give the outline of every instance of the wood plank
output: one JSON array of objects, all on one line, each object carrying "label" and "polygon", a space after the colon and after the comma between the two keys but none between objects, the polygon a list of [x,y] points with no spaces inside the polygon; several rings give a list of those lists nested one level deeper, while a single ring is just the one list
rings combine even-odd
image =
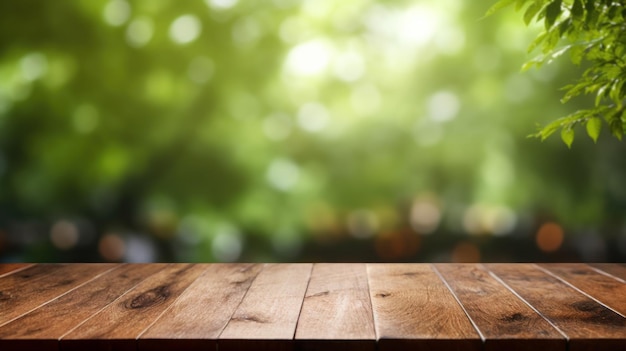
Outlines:
[{"label": "wood plank", "polygon": [[236,350],[293,350],[293,337],[312,268],[312,264],[267,264],[255,279],[244,298],[218,339],[218,346],[220,351]]},{"label": "wood plank", "polygon": [[165,351],[177,349],[188,351],[215,350],[217,345],[217,338],[224,329],[252,283],[263,267],[261,264],[210,264],[205,272],[198,278],[159,320],[142,335],[138,341],[138,349],[144,351]]},{"label": "wood plank", "polygon": [[34,265],[35,264],[29,263],[2,263],[4,264],[0,264],[0,277],[10,274],[16,271],[21,270]]},{"label": "wood plank", "polygon": [[626,285],[612,277],[599,273],[592,268],[585,264],[541,264],[540,267],[554,274],[563,280],[582,291],[601,303],[624,316],[626,316]]},{"label": "wood plank", "polygon": [[0,326],[37,308],[43,304],[58,297],[105,272],[114,268],[114,264],[86,264],[80,265],[58,264],[39,264],[0,278],[0,312]]},{"label": "wood plank", "polygon": [[136,338],[158,318],[206,268],[205,266],[189,264],[171,264],[166,266],[156,274],[152,275],[79,326],[61,338],[61,350],[115,350],[119,351],[136,350]]},{"label": "wood plank", "polygon": [[452,290],[475,325],[480,331],[484,339],[484,351],[507,350],[511,351],[534,350],[566,350],[567,342],[563,335],[506,287],[500,283],[489,274],[482,265],[474,264],[439,264],[435,266]]},{"label": "wood plank", "polygon": [[434,350],[449,351],[482,350],[482,340],[461,307],[444,283],[429,265],[417,264],[367,264],[376,331],[378,339],[378,350]]},{"label": "wood plank", "polygon": [[599,263],[591,264],[593,267],[611,275],[612,276],[620,279],[621,281],[626,283],[626,264],[617,264]]},{"label": "wood plank", "polygon": [[345,351],[358,350],[376,350],[376,339],[367,276],[366,264],[315,264],[313,269],[298,323],[295,337],[298,350],[341,350]]},{"label": "wood plank", "polygon": [[13,350],[20,351],[57,350],[60,337],[94,314],[141,281],[163,267],[158,265],[140,264],[136,265],[119,265],[95,279],[78,288],[7,324],[0,328],[0,349],[7,351]]},{"label": "wood plank", "polygon": [[626,318],[600,304],[532,264],[489,264],[485,266],[496,275],[505,283],[569,337],[569,351],[588,351],[599,350],[608,351],[617,350],[622,351],[626,350]]}]

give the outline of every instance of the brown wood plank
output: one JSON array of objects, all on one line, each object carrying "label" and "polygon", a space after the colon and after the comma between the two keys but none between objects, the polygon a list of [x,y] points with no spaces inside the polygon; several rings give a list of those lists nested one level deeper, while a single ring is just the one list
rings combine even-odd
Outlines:
[{"label": "brown wood plank", "polygon": [[35,265],[31,263],[2,263],[4,264],[0,264],[0,277],[10,274],[14,272]]},{"label": "brown wood plank", "polygon": [[267,264],[252,283],[240,305],[236,310],[226,327],[220,335],[218,341],[218,346],[220,351],[236,350],[240,351],[249,350],[293,350],[293,337],[312,268],[312,264]]},{"label": "brown wood plank", "polygon": [[593,267],[620,279],[621,281],[626,282],[626,264],[619,264],[599,263],[591,264]]},{"label": "brown wood plank", "polygon": [[482,350],[481,338],[452,294],[429,264],[368,264],[367,266],[374,317],[379,351],[394,350],[431,350],[450,351]]},{"label": "brown wood plank", "polygon": [[151,274],[155,273],[163,265],[136,264],[138,265],[119,265],[82,286],[5,325],[0,328],[0,349],[7,351],[15,350],[20,351],[57,350],[60,337],[94,314]]},{"label": "brown wood plank", "polygon": [[189,264],[171,264],[166,266],[156,274],[150,276],[134,288],[123,295],[72,331],[62,337],[60,345],[62,350],[115,350],[119,351],[136,350],[137,346],[136,338],[159,317],[204,270],[205,266]]},{"label": "brown wood plank", "polygon": [[313,269],[298,323],[295,337],[298,350],[376,350],[376,339],[367,276],[366,264],[315,264]]},{"label": "brown wood plank", "polygon": [[563,280],[582,291],[601,303],[619,313],[623,316],[626,316],[626,285],[612,277],[602,274],[585,264],[571,264],[541,264],[539,266],[554,274]]},{"label": "brown wood plank", "polygon": [[0,278],[0,312],[0,326],[5,324],[14,319],[29,312],[45,303],[58,297],[105,272],[116,267],[112,264],[83,264],[79,265],[59,264],[39,264]]},{"label": "brown wood plank", "polygon": [[605,307],[532,264],[489,264],[485,266],[496,275],[545,317],[569,337],[569,351],[596,350],[610,351],[615,350],[626,351],[626,319],[615,312]]},{"label": "brown wood plank", "polygon": [[534,350],[560,350],[565,351],[567,345],[565,337],[548,322],[506,287],[500,283],[489,274],[482,265],[474,264],[439,264],[434,266],[446,281],[484,338],[484,351],[506,350],[511,351]]},{"label": "brown wood plank", "polygon": [[159,320],[142,335],[138,341],[138,348],[142,351],[165,351],[178,349],[187,351],[216,350],[217,338],[224,329],[252,283],[263,267],[261,264],[210,264],[205,272],[198,278]]}]

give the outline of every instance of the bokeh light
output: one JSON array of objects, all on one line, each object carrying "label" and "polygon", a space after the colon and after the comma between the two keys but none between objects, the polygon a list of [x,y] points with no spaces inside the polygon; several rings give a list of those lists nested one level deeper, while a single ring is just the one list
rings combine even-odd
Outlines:
[{"label": "bokeh light", "polygon": [[545,252],[553,252],[558,250],[562,246],[564,238],[564,231],[562,227],[558,224],[553,222],[548,222],[541,225],[536,234],[536,242],[539,249]]},{"label": "bokeh light", "polygon": [[74,248],[78,242],[80,234],[79,230],[75,224],[70,221],[64,220],[60,220],[53,225],[50,232],[50,238],[54,246],[61,250],[68,250]]},{"label": "bokeh light", "polygon": [[176,43],[181,44],[187,44],[197,39],[200,34],[202,30],[202,26],[200,20],[194,15],[188,14],[179,17],[174,20],[171,25],[169,31],[169,35],[172,40]]},{"label": "bokeh light", "polygon": [[130,5],[127,1],[123,0],[110,0],[105,7],[103,13],[104,20],[111,26],[121,26],[130,18],[131,14],[131,9]]},{"label": "bokeh light", "polygon": [[126,245],[123,239],[120,235],[113,233],[108,233],[103,236],[100,240],[98,244],[98,249],[99,253],[103,259],[107,261],[114,262],[122,261],[126,252]]},{"label": "bokeh light", "polygon": [[147,17],[139,17],[132,20],[132,22],[128,25],[126,33],[126,38],[129,44],[134,47],[140,47],[146,45],[151,39],[154,33],[154,25],[151,19]]},{"label": "bokeh light", "polygon": [[481,261],[481,254],[479,248],[475,244],[468,242],[459,242],[454,248],[452,252],[451,258],[451,262],[456,263],[477,263]]},{"label": "bokeh light", "polygon": [[420,248],[421,244],[421,237],[417,234],[409,230],[405,229],[403,230],[399,230],[381,233],[380,235],[376,237],[376,251],[379,258],[385,260],[392,260],[390,261],[403,260],[409,258],[416,254]]}]

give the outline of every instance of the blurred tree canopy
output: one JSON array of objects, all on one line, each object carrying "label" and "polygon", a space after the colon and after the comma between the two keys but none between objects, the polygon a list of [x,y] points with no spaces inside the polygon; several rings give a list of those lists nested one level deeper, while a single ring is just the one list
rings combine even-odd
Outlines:
[{"label": "blurred tree canopy", "polygon": [[[580,74],[580,69],[556,62],[537,71],[521,73],[526,47],[541,28],[526,29],[513,11],[479,20],[488,9],[482,4],[457,0],[434,1],[208,0],[73,0],[69,1],[24,0],[0,2],[0,261],[256,261],[343,260],[392,261],[415,260],[457,261],[488,260],[618,260],[626,256],[624,211],[626,204],[624,146],[615,139],[582,140],[569,150],[558,142],[539,143],[526,138],[534,122],[548,123],[553,116],[566,114],[558,88]],[[574,109],[584,109],[586,100],[572,102]]]},{"label": "blurred tree canopy", "polygon": [[587,134],[595,141],[599,138],[604,119],[612,134],[621,141],[624,131],[626,118],[623,103],[626,96],[626,10],[622,1],[603,0],[501,0],[487,13],[492,13],[500,8],[515,4],[516,10],[523,10],[526,24],[536,21],[543,23],[545,28],[530,45],[529,52],[541,47],[541,55],[525,64],[525,68],[551,61],[568,52],[573,63],[584,66],[584,70],[576,82],[565,86],[565,94],[562,101],[566,102],[581,95],[590,95],[596,98],[592,108],[581,109],[555,121],[542,128],[536,135],[543,140],[560,129],[562,140],[571,148],[575,133],[573,128],[577,125],[585,125]]}]

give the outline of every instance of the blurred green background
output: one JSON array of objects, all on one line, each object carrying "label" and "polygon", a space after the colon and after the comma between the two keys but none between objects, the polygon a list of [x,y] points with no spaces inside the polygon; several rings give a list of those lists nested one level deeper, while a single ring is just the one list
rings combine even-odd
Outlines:
[{"label": "blurred green background", "polygon": [[520,15],[511,9],[481,20],[491,1],[434,0],[392,1],[356,0],[193,0],[22,0],[0,2],[0,261],[121,261],[136,262],[159,261],[425,261],[448,262],[499,261],[625,261],[626,253],[626,168],[624,143],[605,136],[596,145],[580,135],[570,151],[556,136],[544,142],[527,138],[537,126],[585,106],[586,100],[560,105],[561,88],[581,72],[566,59],[522,74],[520,65],[531,57],[525,51],[538,29],[525,27]]}]

